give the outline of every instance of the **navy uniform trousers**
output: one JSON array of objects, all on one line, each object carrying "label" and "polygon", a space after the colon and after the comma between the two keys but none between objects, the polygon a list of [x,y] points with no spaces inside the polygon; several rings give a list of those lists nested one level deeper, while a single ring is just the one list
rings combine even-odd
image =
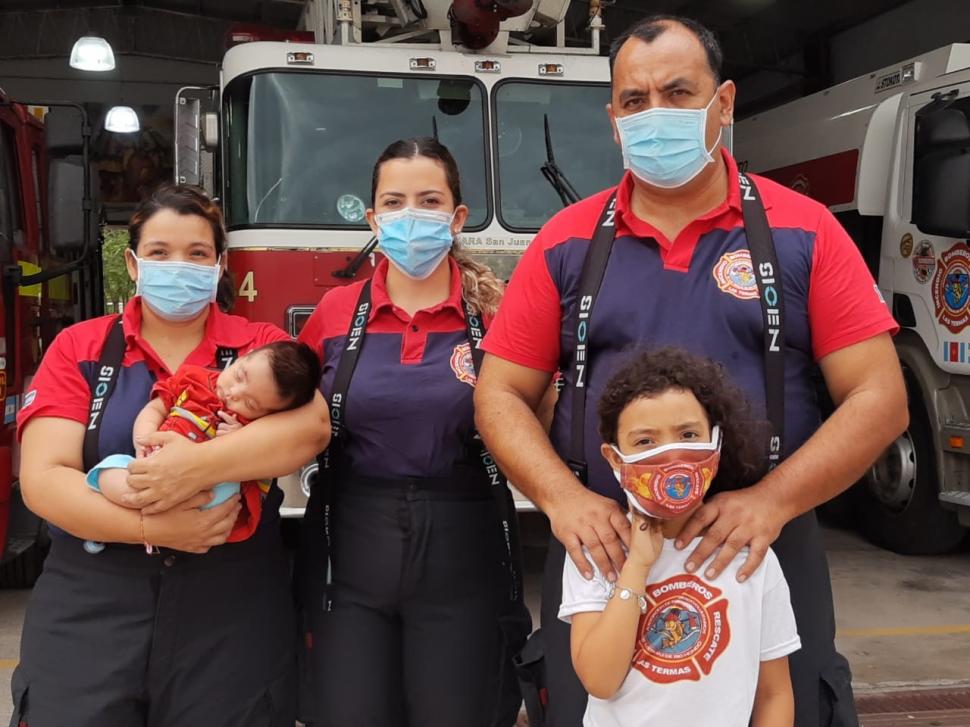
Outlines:
[{"label": "navy uniform trousers", "polygon": [[78,539],[62,534],[54,535],[51,551],[31,596],[22,636],[21,661],[12,678],[14,712],[11,727],[293,727],[295,718],[295,624],[288,563],[282,550],[278,522],[267,522],[247,541],[220,546],[201,556],[167,550],[148,556],[143,546],[109,545],[99,554],[87,553]]},{"label": "navy uniform trousers", "polygon": [[[496,505],[487,480],[477,469],[462,477],[389,479],[358,477],[339,478],[334,492],[331,524],[333,581],[328,590],[331,611],[317,611],[313,618],[309,687],[313,703],[312,727],[511,727],[519,705],[502,699],[511,669],[511,654],[500,622],[508,603],[508,572]],[[318,548],[314,562],[325,556]]]}]

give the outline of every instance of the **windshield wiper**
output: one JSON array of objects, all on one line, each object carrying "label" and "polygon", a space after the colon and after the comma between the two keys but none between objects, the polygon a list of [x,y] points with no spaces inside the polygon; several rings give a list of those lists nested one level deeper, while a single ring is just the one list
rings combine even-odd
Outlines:
[{"label": "windshield wiper", "polygon": [[551,137],[548,116],[544,114],[544,128],[547,157],[546,162],[540,166],[541,172],[560,197],[564,207],[579,201],[580,196],[556,163]]},{"label": "windshield wiper", "polygon": [[375,235],[346,266],[339,270],[332,271],[332,276],[337,278],[346,279],[353,279],[363,264],[374,251],[378,244],[378,239]]}]

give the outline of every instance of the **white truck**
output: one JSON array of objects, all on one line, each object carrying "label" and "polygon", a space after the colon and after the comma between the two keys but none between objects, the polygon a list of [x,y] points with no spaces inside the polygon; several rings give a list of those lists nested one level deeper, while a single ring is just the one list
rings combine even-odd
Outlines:
[{"label": "white truck", "polygon": [[[604,109],[609,100],[608,59],[599,55],[600,1],[591,2],[586,46],[567,46],[563,24],[569,0],[316,0],[308,3],[302,25],[309,31],[292,35],[289,42],[259,42],[259,32],[241,31],[224,57],[218,89],[182,89],[176,101],[176,179],[204,185],[221,198],[229,230],[230,265],[238,286],[237,312],[252,319],[274,322],[296,335],[327,288],[365,277],[373,270],[373,240],[363,215],[370,202],[371,171],[376,158],[389,143],[403,137],[435,135],[454,153],[460,167],[464,200],[470,210],[461,243],[506,278],[539,227],[568,201],[597,192],[618,180],[623,170]],[[310,462],[299,472],[282,479],[284,516],[301,517],[316,465]],[[519,509],[533,509],[527,499],[517,498]]]},{"label": "white truck", "polygon": [[743,168],[774,179],[826,204],[854,238],[902,330],[894,339],[908,387],[911,424],[908,430],[892,445],[851,493],[853,510],[863,531],[876,543],[902,553],[938,553],[952,548],[964,538],[970,517],[970,246],[970,44],[954,44],[863,76],[742,121],[734,129],[735,154]]}]

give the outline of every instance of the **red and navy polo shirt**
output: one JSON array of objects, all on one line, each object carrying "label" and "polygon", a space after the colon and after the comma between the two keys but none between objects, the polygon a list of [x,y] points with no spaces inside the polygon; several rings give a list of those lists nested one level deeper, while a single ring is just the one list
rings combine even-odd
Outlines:
[{"label": "red and navy polo shirt", "polygon": [[[27,423],[35,417],[53,417],[70,419],[87,425],[98,360],[115,316],[103,316],[73,325],[59,333],[44,356],[18,415],[18,434],[22,434]],[[140,333],[142,313],[140,297],[135,297],[125,307],[122,324],[126,342],[126,350],[113,394],[105,406],[99,436],[100,456],[121,453],[133,455],[132,428],[136,416],[150,399],[153,385],[168,379],[172,374]],[[219,367],[215,356],[219,348],[234,348],[240,356],[267,343],[290,339],[282,330],[272,324],[251,322],[242,317],[224,313],[213,303],[207,315],[204,340],[183,362],[210,368]]]},{"label": "red and navy polo shirt", "polygon": [[[448,298],[439,304],[410,315],[391,301],[386,288],[387,259],[376,267],[371,285],[372,307],[357,365],[349,388],[344,417],[346,436],[342,464],[361,476],[392,478],[449,476],[458,462],[467,460],[466,454],[474,429],[473,390],[476,381],[463,311],[461,275],[457,264],[451,258],[451,289]],[[337,368],[362,286],[362,281],[326,292],[298,338],[315,349],[322,362],[321,391],[329,402]]]},{"label": "red and navy polo shirt", "polygon": [[[630,351],[672,344],[719,361],[747,396],[756,415],[765,418],[765,382],[762,315],[743,223],[737,167],[730,155],[724,152],[730,182],[728,196],[721,205],[692,222],[672,241],[631,210],[632,176],[627,172],[617,189],[616,239],[590,321],[586,447],[590,487],[620,500],[620,488],[600,454],[596,404],[609,377]],[[786,454],[796,450],[819,426],[820,416],[811,375],[815,363],[831,353],[897,327],[853,241],[824,206],[770,180],[752,175],[765,206],[782,274],[786,312]],[[543,227],[518,264],[499,312],[482,346],[491,354],[530,368],[551,372],[563,370],[568,388],[557,404],[551,438],[560,456],[567,459],[570,442],[571,360],[575,345],[575,312],[581,274],[590,240],[612,188],[564,209]]]}]

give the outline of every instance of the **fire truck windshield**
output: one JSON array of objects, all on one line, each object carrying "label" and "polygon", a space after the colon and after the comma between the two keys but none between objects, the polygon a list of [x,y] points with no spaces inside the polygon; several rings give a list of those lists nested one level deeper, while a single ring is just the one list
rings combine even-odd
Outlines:
[{"label": "fire truck windshield", "polygon": [[460,77],[411,77],[326,73],[269,72],[234,79],[227,87],[224,97],[227,136],[225,144],[226,197],[229,227],[270,226],[365,228],[364,209],[371,204],[371,178],[374,161],[389,143],[399,138],[437,135],[455,156],[461,170],[463,199],[470,209],[466,230],[484,227],[490,217],[486,160],[484,91],[475,79]]},{"label": "fire truck windshield", "polygon": [[605,108],[611,97],[608,84],[587,84],[509,80],[501,82],[493,91],[494,116],[497,136],[496,168],[497,172],[498,216],[504,227],[517,231],[535,231],[562,207],[562,201],[554,187],[544,178],[541,169],[547,158],[544,117],[549,119],[549,136],[556,163],[582,198],[618,183],[623,172],[619,148],[614,144]]}]

